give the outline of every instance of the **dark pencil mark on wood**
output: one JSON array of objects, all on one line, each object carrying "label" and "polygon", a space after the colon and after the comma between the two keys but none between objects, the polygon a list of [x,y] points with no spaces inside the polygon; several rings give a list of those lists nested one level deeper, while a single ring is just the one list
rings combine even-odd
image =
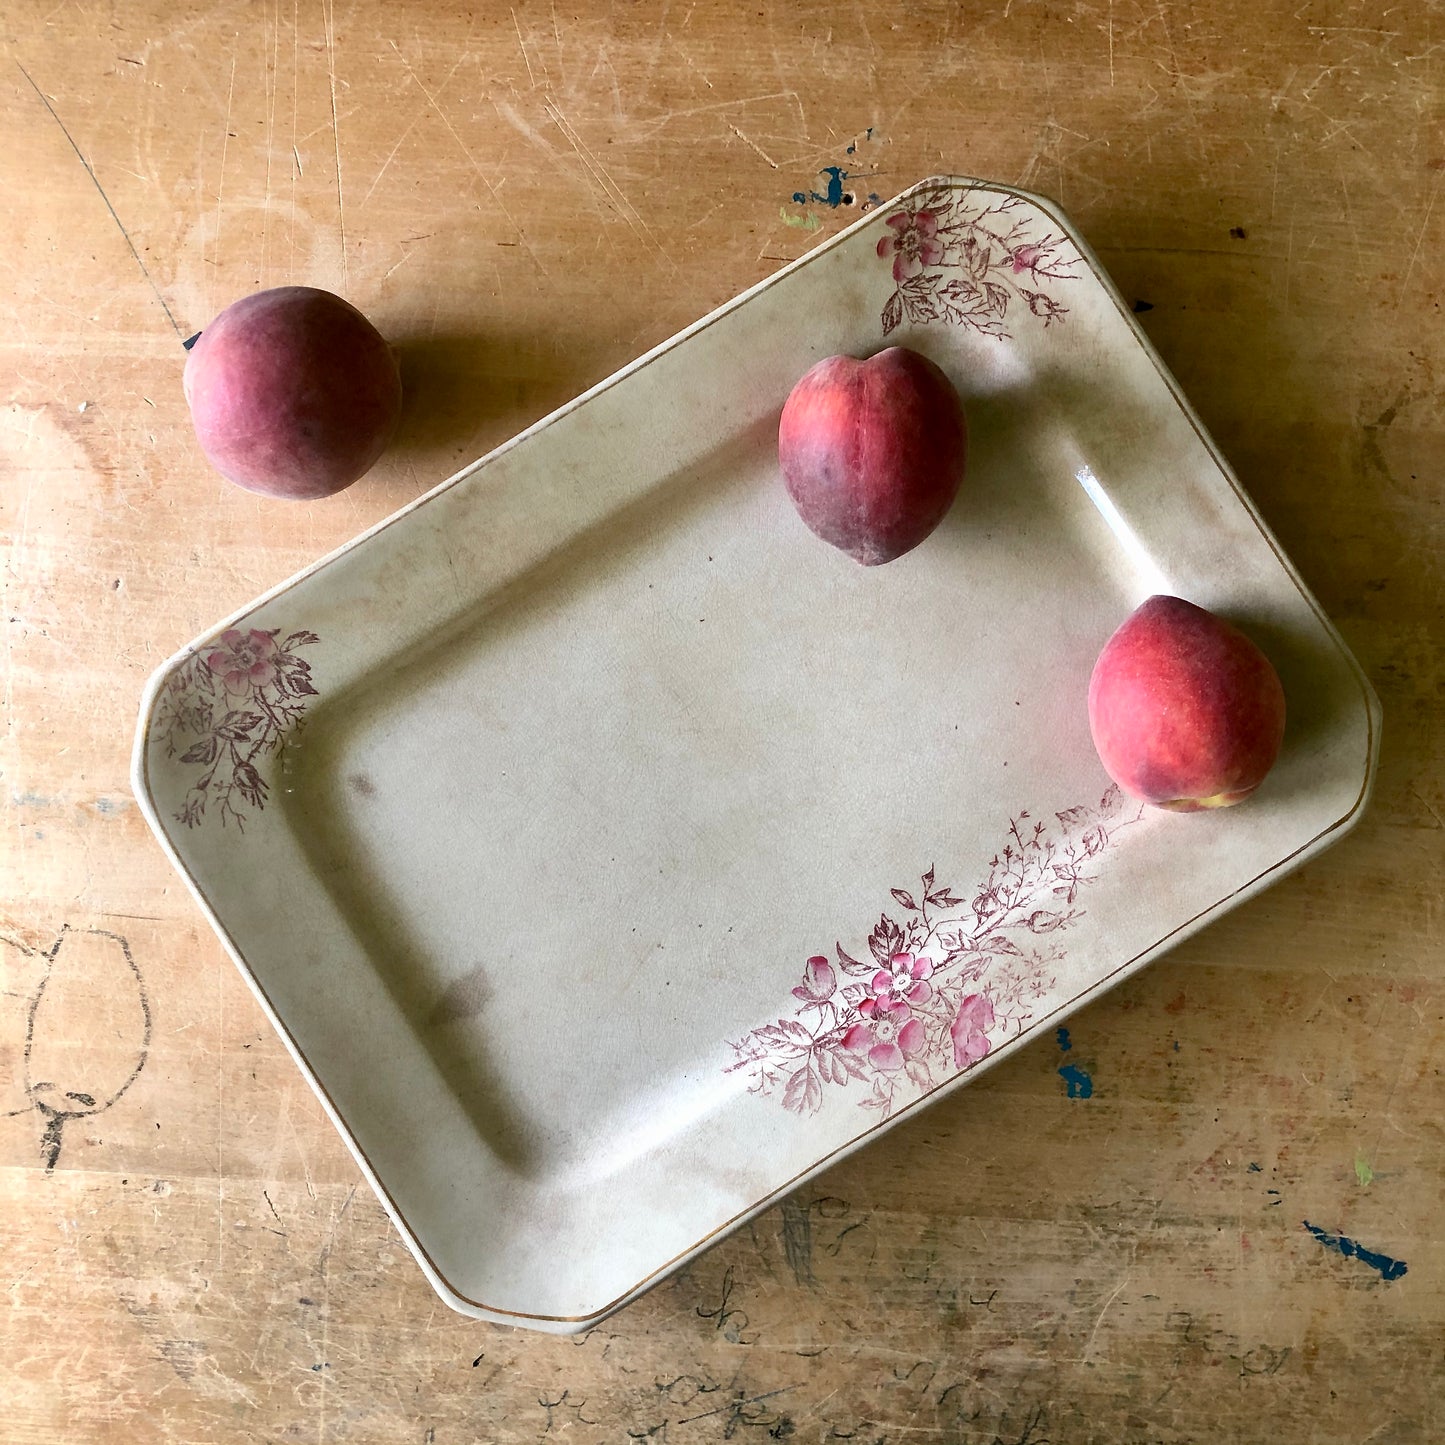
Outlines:
[{"label": "dark pencil mark on wood", "polygon": [[798,1285],[817,1286],[812,1266],[812,1224],[810,1208],[802,1204],[793,1196],[783,1200],[779,1206],[782,1222],[782,1240],[784,1255]]},{"label": "dark pencil mark on wood", "polygon": [[776,1424],[779,1418],[770,1411],[755,1411],[749,1416],[748,1411],[762,1402],[798,1388],[797,1383],[770,1391],[748,1396],[745,1391],[739,1390],[725,1403],[702,1413],[679,1419],[676,1423],[682,1425],[722,1414],[728,1415],[723,1434],[725,1439],[733,1438],[738,1424],[753,1426]]},{"label": "dark pencil mark on wood", "polygon": [[[152,1012],[145,983],[125,937],[103,929],[76,930],[66,923],[51,948],[39,951],[10,938],[4,941],[25,955],[42,961],[43,970],[27,1005],[21,1072],[25,1105],[7,1110],[2,1117],[14,1117],[34,1110],[44,1121],[40,1144],[46,1172],[56,1169],[63,1145],[65,1125],[73,1119],[91,1117],[107,1111],[128,1091],[146,1064],[152,1033]],[[99,939],[118,956],[113,966],[133,987],[140,1028],[132,1058],[124,1058],[118,1071],[113,1062],[96,1056],[72,1059],[72,1039],[63,1017],[56,1023],[55,1012],[63,1002],[65,986],[94,985],[93,968],[78,972],[75,979],[67,978],[64,949],[74,949],[81,939]],[[60,1073],[78,1068],[91,1076],[75,1080],[75,1087]],[[108,1065],[113,1072],[109,1081],[104,1077]]]},{"label": "dark pencil mark on wood", "polygon": [[182,339],[182,333],[162,294],[147,269],[136,247],[99,182],[91,165],[58,115],[48,98],[17,59],[16,65],[60,129],[86,171],[125,241],[143,276],[151,288],[178,338]]},{"label": "dark pencil mark on wood", "polygon": [[159,1344],[159,1351],[181,1381],[189,1381],[194,1377],[199,1363],[204,1355],[205,1347],[203,1342],[192,1339],[166,1339]]},{"label": "dark pencil mark on wood", "polygon": [[743,1331],[748,1327],[749,1317],[744,1311],[730,1307],[730,1303],[734,1288],[734,1271],[730,1264],[726,1269],[723,1276],[720,1301],[715,1309],[705,1309],[700,1305],[695,1308],[699,1318],[714,1320],[716,1329],[724,1334],[725,1338],[735,1344],[752,1344],[753,1340],[743,1338]]},{"label": "dark pencil mark on wood", "polygon": [[927,1370],[927,1377],[917,1384],[921,1393],[926,1393],[931,1387],[937,1375],[937,1365],[923,1359],[914,1363],[907,1371],[901,1372],[895,1367],[893,1372],[895,1381],[912,1384],[914,1375],[921,1370]]},{"label": "dark pencil mark on wood", "polygon": [[666,1381],[654,1380],[654,1389],[675,1405],[685,1406],[690,1404],[700,1395],[712,1393],[723,1387],[709,1376],[705,1377],[691,1374],[681,1374]]},{"label": "dark pencil mark on wood", "polygon": [[956,1390],[962,1390],[967,1388],[967,1381],[953,1381],[941,1391],[938,1398],[938,1403],[941,1408],[946,1403],[950,1394]]}]

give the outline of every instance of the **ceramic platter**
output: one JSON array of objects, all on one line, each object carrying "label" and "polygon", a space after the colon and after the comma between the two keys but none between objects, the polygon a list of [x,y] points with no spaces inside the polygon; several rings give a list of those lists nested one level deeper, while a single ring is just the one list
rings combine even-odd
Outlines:
[{"label": "ceramic platter", "polygon": [[[928,180],[673,339],[193,643],[154,676],[143,701],[134,784],[150,821],[437,1290],[458,1311],[563,1332],[592,1324],[825,1166],[958,1086],[1336,838],[1360,815],[1377,755],[1378,707],[1357,665],[1281,553],[1095,259],[1051,203],[995,184]],[[1292,708],[1283,760],[1256,799],[1216,815],[1146,813],[1112,791],[1091,747],[1083,698],[1093,657],[1127,612],[1155,591],[1182,595],[1242,623],[1277,661]],[[866,570],[814,539],[794,514],[776,473],[776,419],[792,384],[820,357],[895,343],[937,360],[965,398],[971,425],[970,477],[943,527],[903,560]]]}]

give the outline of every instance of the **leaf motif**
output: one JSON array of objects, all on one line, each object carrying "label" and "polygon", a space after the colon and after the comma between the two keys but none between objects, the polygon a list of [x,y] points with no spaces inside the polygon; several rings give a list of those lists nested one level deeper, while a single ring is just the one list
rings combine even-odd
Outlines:
[{"label": "leaf motif", "polygon": [[867,1069],[860,1057],[848,1049],[840,1049],[833,1055],[835,1066],[840,1066],[848,1077],[861,1081],[867,1081]]},{"label": "leaf motif", "polygon": [[934,865],[930,865],[929,869],[922,875],[922,881],[925,893],[932,888],[935,880],[935,869]]},{"label": "leaf motif", "polygon": [[856,1007],[870,994],[867,986],[860,984],[850,984],[844,986],[841,992],[844,999],[850,1006]]},{"label": "leaf motif", "polygon": [[990,311],[1001,317],[1006,314],[1009,301],[1009,293],[1005,287],[995,282],[986,282],[984,288],[985,295]]},{"label": "leaf motif", "polygon": [[215,735],[231,741],[245,741],[253,729],[263,721],[259,713],[233,710],[228,712],[214,728]]},{"label": "leaf motif", "polygon": [[905,1066],[905,1071],[909,1079],[916,1085],[922,1088],[932,1087],[932,1079],[925,1063],[921,1060],[909,1059]]},{"label": "leaf motif", "polygon": [[907,309],[910,319],[918,323],[938,322],[942,319],[939,308],[933,296],[925,292],[909,292]]},{"label": "leaf motif", "polygon": [[978,945],[982,950],[995,954],[1003,954],[1020,957],[1024,956],[1022,950],[1008,938],[1003,936],[998,936],[979,941]]},{"label": "leaf motif", "polygon": [[960,905],[963,900],[953,895],[947,888],[933,894],[929,895],[926,901],[934,907],[947,908]]},{"label": "leaf motif", "polygon": [[902,931],[896,923],[883,914],[870,935],[869,942],[870,949],[880,965],[886,966],[895,952],[899,952],[903,939]]},{"label": "leaf motif", "polygon": [[876,966],[859,961],[851,956],[843,949],[841,943],[836,943],[836,951],[839,963],[846,973],[854,975],[871,974]]},{"label": "leaf motif", "polygon": [[318,643],[320,640],[318,635],[308,630],[299,630],[290,634],[282,645],[282,651],[288,651],[295,646]]},{"label": "leaf motif", "polygon": [[898,327],[903,317],[903,304],[902,297],[899,291],[895,290],[885,305],[881,317],[882,331],[885,336],[889,334]]},{"label": "leaf motif", "polygon": [[917,911],[917,906],[910,894],[902,889],[894,888],[890,890],[893,897],[901,906],[910,911]]},{"label": "leaf motif", "polygon": [[1108,834],[1102,825],[1096,824],[1085,832],[1081,838],[1081,842],[1085,850],[1086,856],[1093,856],[1101,852],[1108,843]]},{"label": "leaf motif", "polygon": [[811,1114],[817,1112],[821,1105],[822,1091],[821,1081],[810,1063],[793,1074],[784,1089],[783,1100],[784,1106],[794,1112]]},{"label": "leaf motif", "polygon": [[753,1036],[761,1044],[768,1048],[789,1049],[793,1047],[793,1041],[782,1030],[778,1024],[763,1025],[755,1030]]},{"label": "leaf motif", "polygon": [[1077,806],[1055,814],[1055,816],[1062,827],[1069,830],[1081,825],[1088,821],[1091,816],[1091,810],[1081,806]]},{"label": "leaf motif", "polygon": [[218,739],[213,735],[202,739],[181,755],[180,761],[185,764],[198,763],[208,765],[215,761],[219,748]]},{"label": "leaf motif", "polygon": [[941,289],[941,295],[952,301],[966,305],[972,305],[980,302],[983,298],[979,288],[970,280],[960,277],[949,280]]}]

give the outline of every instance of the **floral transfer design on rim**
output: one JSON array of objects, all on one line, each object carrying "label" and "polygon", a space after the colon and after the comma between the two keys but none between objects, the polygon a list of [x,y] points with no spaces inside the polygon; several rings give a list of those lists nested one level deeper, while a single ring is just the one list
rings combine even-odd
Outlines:
[{"label": "floral transfer design on rim", "polygon": [[165,683],[158,700],[153,732],[164,742],[165,756],[204,769],[188,789],[183,806],[172,815],[180,823],[196,828],[210,812],[243,831],[248,809],[263,810],[270,787],[256,764],[266,754],[279,754],[302,727],[310,699],[317,695],[309,664],[298,651],[319,641],[317,634],[300,629],[280,639],[280,631],[232,628],[179,664]]},{"label": "floral transfer design on rim", "polygon": [[933,866],[922,875],[918,890],[891,889],[900,916],[882,915],[867,939],[867,957],[835,944],[836,963],[821,954],[809,959],[792,996],[800,1002],[791,1016],[757,1028],[730,1046],[736,1058],[725,1071],[745,1070],[751,1093],[780,1097],[784,1108],[803,1115],[820,1111],[827,1087],[865,1086],[859,1104],[884,1116],[970,1067],[1022,1032],[1034,1016],[1034,1007],[1057,983],[1056,969],[1066,952],[1056,936],[1085,915],[1075,904],[1080,892],[1098,877],[1091,869],[1122,829],[1138,821],[1144,810],[1112,786],[1096,804],[1055,813],[1056,825],[1032,820],[1026,810],[1010,821],[1006,845],[991,861],[988,875],[968,902],[937,882]]},{"label": "floral transfer design on rim", "polygon": [[876,244],[879,257],[890,260],[896,288],[881,311],[882,330],[886,336],[905,321],[918,325],[944,323],[967,326],[984,335],[1005,339],[1011,336],[1006,324],[1018,301],[1046,326],[1063,321],[1069,309],[1047,291],[1046,283],[1073,280],[1082,259],[1064,234],[1038,230],[1039,214],[1019,195],[989,201],[972,199],[977,193],[939,188],[909,196],[902,207],[886,218],[887,233]]}]

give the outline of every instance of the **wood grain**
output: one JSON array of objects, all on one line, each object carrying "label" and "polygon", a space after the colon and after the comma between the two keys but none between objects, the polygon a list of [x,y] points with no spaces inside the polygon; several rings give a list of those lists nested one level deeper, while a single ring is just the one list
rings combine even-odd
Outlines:
[{"label": "wood grain", "polygon": [[[1445,722],[1442,324],[1445,158],[1440,9],[1356,0],[1190,6],[1115,0],[910,5],[534,4],[110,4],[15,0],[0,35],[0,306],[4,672],[0,850],[0,1439],[22,1442],[783,1440],[1030,1445],[1437,1441],[1445,1428],[1445,1127]],[[600,1328],[566,1341],[463,1321],[439,1305],[143,825],[126,785],[133,714],[145,676],[176,645],[828,235],[869,204],[936,170],[978,174],[1046,191],[1069,208],[1381,693],[1387,722],[1373,810],[1345,842],[1071,1022],[1068,1059],[1093,1090],[1070,1098],[1059,1044],[1045,1041],[839,1167]],[[240,293],[288,281],[341,289],[402,346],[409,402],[398,443],[368,479],[329,503],[280,506],[229,488],[203,464],[184,413],[179,342]],[[25,1054],[41,994],[54,1089],[39,1109]],[[1407,1269],[1396,1278],[1330,1242],[1344,1238]]]}]

